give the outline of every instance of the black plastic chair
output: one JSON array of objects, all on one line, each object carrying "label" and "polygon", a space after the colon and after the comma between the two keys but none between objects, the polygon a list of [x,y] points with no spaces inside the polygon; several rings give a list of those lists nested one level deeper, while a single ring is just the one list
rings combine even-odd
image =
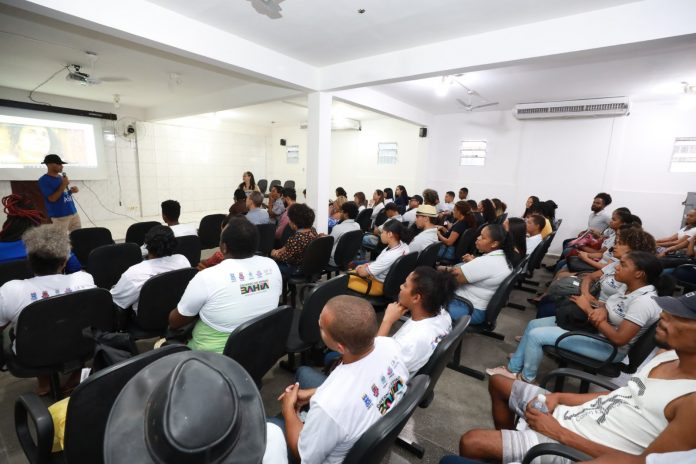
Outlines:
[{"label": "black plastic chair", "polygon": [[383,207],[377,214],[374,221],[373,225],[374,227],[378,227],[386,222],[388,218],[387,218],[385,209]]},{"label": "black plastic chair", "polygon": [[461,257],[466,254],[471,254],[475,253],[475,243],[480,231],[476,228],[468,228],[458,239],[455,245],[455,254],[452,260],[441,259],[440,262],[444,264],[456,264],[461,262]]},{"label": "black plastic chair", "polygon": [[397,300],[401,284],[403,284],[410,273],[415,269],[418,256],[418,252],[415,252],[402,256],[395,260],[385,278],[383,285],[383,294],[380,296],[372,296],[359,293],[349,289],[348,292],[366,299],[371,303],[376,310],[383,310],[389,304]]},{"label": "black plastic chair", "polygon": [[[519,282],[518,289],[530,293],[536,293],[539,282],[531,280],[536,269],[540,268],[544,257],[548,251],[555,236],[556,232],[552,232],[535,248],[529,256],[525,269],[523,270],[522,277]],[[534,287],[526,287],[523,285],[531,285]]]},{"label": "black plastic chair", "polygon": [[[100,464],[104,462],[103,453],[104,434],[108,417],[114,402],[125,384],[142,369],[153,362],[168,355],[189,350],[185,345],[164,346],[164,347],[141,354],[100,371],[89,377],[77,386],[71,395],[66,414],[64,438],[64,451],[60,453],[51,453],[54,436],[54,429],[51,416],[45,403],[34,393],[25,393],[16,399],[14,412],[16,432],[21,446],[30,464],[39,464],[59,462],[73,464]],[[36,441],[30,432],[30,422],[35,430]]]},{"label": "black plastic chair", "polygon": [[[470,322],[470,316],[464,316],[457,321],[449,334],[442,339],[426,364],[420,368],[415,375],[426,375],[430,378],[430,382],[419,405],[422,408],[427,408],[432,402],[434,398],[434,389],[442,373],[452,359],[456,350],[461,347],[461,340]],[[397,440],[397,444],[403,447],[420,458],[424,456],[425,450],[422,445],[415,442],[409,441],[400,436]]]},{"label": "black plastic chair", "polygon": [[[600,375],[611,378],[617,377],[623,373],[633,374],[653,350],[656,346],[655,333],[658,323],[656,322],[643,333],[630,348],[628,354],[628,365],[620,361],[616,362],[612,361],[618,352],[618,348],[610,343],[607,339],[596,334],[574,331],[568,332],[560,336],[553,345],[547,345],[543,347],[544,352],[556,360],[560,367],[570,366],[592,374]],[[577,341],[580,336],[600,341],[612,347],[612,353],[603,360],[593,359],[560,347],[561,341],[572,336]],[[587,392],[588,385],[584,382],[581,386],[581,392]],[[557,384],[556,389],[562,389],[562,384]]]},{"label": "black plastic chair", "polygon": [[307,354],[310,349],[319,345],[322,341],[318,323],[319,317],[327,301],[336,296],[346,294],[347,290],[348,275],[341,275],[317,285],[311,289],[304,300],[302,309],[294,309],[292,325],[287,341],[286,350],[288,354],[288,363],[281,362],[281,367],[294,372],[296,368],[296,359],[295,354],[301,354],[300,364],[304,365],[308,362]]},{"label": "black plastic chair", "polygon": [[390,450],[394,442],[422,399],[427,390],[430,380],[428,376],[420,375],[411,379],[404,395],[390,410],[368,429],[364,433],[354,444],[344,460],[344,464],[379,464]]},{"label": "black plastic chair", "polygon": [[291,304],[296,307],[297,285],[312,283],[319,280],[328,264],[333,246],[334,238],[330,236],[321,236],[314,239],[305,249],[302,261],[298,268],[298,272],[284,280],[283,303],[287,304],[287,294],[290,293],[291,297]]},{"label": "black plastic chair", "polygon": [[116,284],[124,272],[132,265],[142,262],[142,253],[140,247],[135,243],[118,243],[120,244],[106,245],[96,248],[90,252],[89,257],[87,262],[89,271],[92,275],[97,286],[108,290]]},{"label": "black plastic chair", "polygon": [[167,272],[154,276],[147,280],[141,289],[138,305],[138,311],[134,315],[128,328],[129,333],[133,339],[144,339],[159,336],[164,336],[167,330],[169,314],[178,304],[188,284],[198,271],[194,268],[185,268]]},{"label": "black plastic chair", "polygon": [[30,270],[27,259],[22,259],[5,262],[6,263],[0,263],[0,287],[11,280],[21,280],[34,277],[34,273]]},{"label": "black plastic chair", "polygon": [[188,259],[192,267],[196,267],[200,263],[202,246],[199,237],[196,235],[190,235],[188,236],[182,236],[176,238],[178,245],[175,254],[182,254]]},{"label": "black plastic chair", "polygon": [[334,271],[337,275],[342,271],[346,271],[349,263],[353,260],[359,251],[362,244],[363,231],[359,230],[356,230],[347,232],[340,236],[333,255],[335,266],[328,264],[325,271],[330,278]]},{"label": "black plastic chair", "polygon": [[266,224],[260,224],[256,225],[259,237],[257,249],[257,254],[265,256],[269,256],[274,247],[276,226],[271,223]]},{"label": "black plastic chair", "polygon": [[266,179],[259,179],[257,183],[257,185],[261,193],[265,195],[267,191],[268,184],[268,180]]},{"label": "black plastic chair", "polygon": [[211,214],[203,217],[199,223],[198,236],[200,240],[202,249],[208,249],[219,247],[222,223],[226,216],[225,214]]},{"label": "black plastic chair", "polygon": [[92,357],[95,344],[92,338],[83,334],[83,329],[91,327],[107,331],[113,330],[114,310],[111,295],[106,289],[94,288],[55,296],[33,302],[22,310],[13,331],[15,338],[15,351],[10,347],[4,351],[5,361],[10,372],[14,377],[27,378],[46,375],[50,377],[52,395],[56,400],[59,396],[59,372],[70,372],[81,368],[84,362]]},{"label": "black plastic chair", "polygon": [[281,186],[282,184],[280,180],[275,179],[273,180],[272,180],[269,186],[269,191],[271,190],[274,185]]},{"label": "black plastic chair", "polygon": [[367,208],[359,212],[355,220],[360,226],[360,227],[363,232],[368,232],[372,230],[370,228],[371,224],[371,217],[373,210],[372,208]]},{"label": "black plastic chair", "polygon": [[586,454],[562,444],[558,443],[542,443],[531,448],[525,455],[522,464],[532,464],[537,457],[550,455],[561,457],[572,460],[574,462],[583,462],[592,460],[592,457]]},{"label": "black plastic chair", "polygon": [[88,261],[89,255],[92,250],[100,246],[114,244],[110,230],[103,227],[93,227],[91,228],[84,228],[75,230],[70,233],[70,239],[73,252],[81,264],[85,268]]},{"label": "black plastic chair", "polygon": [[295,181],[293,180],[286,180],[283,185],[283,188],[290,188],[294,189],[295,187]]},{"label": "black plastic chair", "polygon": [[418,257],[416,264],[416,267],[425,266],[430,267],[434,267],[436,263],[438,255],[443,244],[440,242],[430,244],[426,248],[419,252]]},{"label": "black plastic chair", "polygon": [[293,307],[284,305],[238,326],[230,335],[225,346],[223,354],[233,359],[245,368],[258,387],[261,388],[261,382],[263,377],[286,352],[286,345],[293,318]]},{"label": "black plastic chair", "polygon": [[125,243],[135,243],[139,246],[142,246],[144,243],[145,236],[152,228],[162,224],[156,221],[148,221],[144,222],[140,222],[133,224],[129,226],[126,232]]}]

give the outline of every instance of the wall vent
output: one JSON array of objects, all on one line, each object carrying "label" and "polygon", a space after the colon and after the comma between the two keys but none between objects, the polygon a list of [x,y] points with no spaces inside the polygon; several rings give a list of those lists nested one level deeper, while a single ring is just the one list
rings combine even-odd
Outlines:
[{"label": "wall vent", "polygon": [[607,98],[601,98],[581,100],[549,102],[531,103],[517,104],[513,110],[513,115],[519,120],[532,119],[567,118],[588,117],[611,117],[628,115],[630,106],[628,97],[611,97]]}]

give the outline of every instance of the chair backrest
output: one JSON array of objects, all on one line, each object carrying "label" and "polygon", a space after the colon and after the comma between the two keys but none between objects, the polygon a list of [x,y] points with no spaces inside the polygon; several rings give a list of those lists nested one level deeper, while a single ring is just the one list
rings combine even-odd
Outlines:
[{"label": "chair backrest", "polygon": [[0,286],[11,280],[21,280],[30,278],[35,276],[34,275],[29,267],[27,258],[5,262],[6,263],[0,263]]},{"label": "chair backrest", "polygon": [[452,360],[455,351],[460,345],[461,340],[470,322],[470,316],[463,316],[456,321],[450,333],[445,336],[439,343],[426,364],[417,371],[416,375],[428,375],[430,379],[430,383],[424,397],[423,403],[421,403],[421,407],[427,407],[432,400],[434,388],[440,376],[448,364]]},{"label": "chair backrest", "polygon": [[125,242],[130,243],[135,243],[142,247],[144,243],[145,236],[149,230],[158,225],[161,225],[161,223],[154,221],[147,221],[143,222],[138,222],[133,224],[129,226],[126,232]]},{"label": "chair backrest", "polygon": [[88,261],[89,253],[94,249],[100,246],[114,243],[110,230],[103,227],[93,227],[91,228],[83,228],[75,230],[70,233],[70,239],[73,252],[84,268]]},{"label": "chair backrest", "polygon": [[387,220],[386,212],[384,208],[382,208],[377,214],[374,221],[374,227],[377,227],[385,223]]},{"label": "chair backrest", "polygon": [[552,225],[554,227],[552,227],[554,231],[559,229],[563,221],[563,219],[561,218],[557,218]]},{"label": "chair backrest", "polygon": [[336,296],[346,294],[349,276],[345,274],[333,278],[319,284],[310,291],[304,301],[299,320],[298,327],[298,332],[301,340],[308,344],[314,344],[321,341],[321,337],[318,322],[320,314],[327,301]]},{"label": "chair backrest", "polygon": [[503,281],[493,295],[486,308],[486,319],[485,323],[486,329],[493,331],[495,329],[497,318],[501,310],[507,304],[511,292],[518,279],[518,273],[513,270]]},{"label": "chair backrest", "polygon": [[380,464],[389,451],[397,437],[425,394],[430,382],[429,377],[424,375],[420,375],[411,379],[404,395],[389,411],[370,427],[362,435],[354,444],[344,460],[343,464]]},{"label": "chair backrest", "polygon": [[311,241],[304,251],[302,260],[299,266],[300,272],[306,276],[310,277],[322,273],[327,266],[330,258],[333,247],[334,237],[330,236],[320,236]]},{"label": "chair backrest", "polygon": [[202,248],[200,240],[197,235],[190,235],[188,236],[182,236],[176,238],[178,244],[175,253],[184,255],[189,261],[192,267],[196,267],[199,263],[201,259],[201,250]]},{"label": "chair backrest", "polygon": [[226,216],[225,214],[211,214],[203,217],[200,222],[198,232],[198,236],[200,240],[202,249],[218,248],[220,242],[221,228],[222,222]]},{"label": "chair backrest", "polygon": [[508,213],[504,213],[502,214],[496,218],[495,223],[498,224],[502,225],[504,223],[508,216]]},{"label": "chair backrest", "polygon": [[646,330],[636,341],[630,348],[627,356],[628,358],[628,366],[623,369],[629,373],[635,373],[640,366],[645,360],[649,354],[653,351],[656,346],[655,337],[655,333],[658,323],[656,322]]},{"label": "chair backrest", "polygon": [[120,244],[104,245],[96,248],[90,252],[87,264],[90,273],[93,277],[96,285],[107,290],[117,283],[121,276],[129,267],[142,261],[142,253],[140,247],[135,243],[118,243]]},{"label": "chair backrest", "polygon": [[286,180],[283,185],[283,188],[295,188],[295,181],[293,180]]},{"label": "chair backrest", "polygon": [[404,283],[409,273],[415,269],[418,256],[418,252],[414,252],[406,255],[402,256],[395,260],[385,278],[383,286],[383,294],[385,298],[397,298],[400,290],[400,286]]},{"label": "chair backrest", "polygon": [[477,227],[476,227],[466,229],[464,233],[460,235],[457,241],[455,248],[455,261],[460,261],[462,256],[466,254],[473,254],[475,250],[475,243],[477,238],[480,233]]},{"label": "chair backrest", "polygon": [[265,256],[269,256],[274,247],[275,235],[276,228],[275,224],[268,223],[266,224],[260,224],[256,225],[259,237],[257,252]]},{"label": "chair backrest", "polygon": [[292,325],[293,309],[290,305],[284,305],[238,326],[230,335],[225,346],[223,354],[233,359],[245,368],[255,382],[260,388],[262,378],[286,352],[287,339]]},{"label": "chair backrest", "polygon": [[168,315],[177,306],[189,282],[198,271],[194,268],[185,268],[166,272],[152,277],[145,282],[141,289],[138,305],[138,311],[135,317],[136,324],[144,330],[165,332],[168,326]]},{"label": "chair backrest", "polygon": [[257,181],[257,185],[261,193],[264,194],[266,193],[268,185],[268,180],[266,179],[260,179]]},{"label": "chair backrest", "polygon": [[370,230],[371,221],[371,217],[373,210],[372,208],[367,208],[361,211],[360,211],[355,221],[359,224],[362,231],[366,232]]},{"label": "chair backrest", "polygon": [[149,364],[168,355],[189,350],[185,345],[170,345],[144,353],[109,367],[89,377],[76,387],[71,395],[66,416],[64,438],[64,454],[65,462],[72,464],[100,464],[104,462],[103,453],[104,435],[109,414],[114,403],[119,394],[128,381]]},{"label": "chair backrest", "polygon": [[441,247],[443,246],[442,242],[437,242],[429,245],[426,248],[419,252],[418,257],[416,264],[416,267],[423,266],[434,267]]},{"label": "chair backrest", "polygon": [[532,252],[529,256],[527,263],[526,269],[529,274],[533,273],[533,271],[541,266],[541,263],[547,251],[551,241],[554,233],[547,236]]},{"label": "chair backrest", "polygon": [[269,189],[273,187],[275,185],[281,186],[282,184],[280,180],[274,179],[276,180],[272,180],[269,186]]},{"label": "chair backrest", "polygon": [[347,232],[340,236],[334,252],[334,261],[339,269],[345,270],[347,266],[355,257],[359,251],[362,244],[363,233],[361,229]]},{"label": "chair backrest", "polygon": [[31,368],[58,367],[76,361],[86,360],[92,356],[94,348],[94,340],[82,334],[83,329],[92,327],[107,331],[113,330],[114,310],[111,295],[106,289],[94,288],[55,296],[33,302],[21,311],[15,328],[16,358],[20,365]]}]

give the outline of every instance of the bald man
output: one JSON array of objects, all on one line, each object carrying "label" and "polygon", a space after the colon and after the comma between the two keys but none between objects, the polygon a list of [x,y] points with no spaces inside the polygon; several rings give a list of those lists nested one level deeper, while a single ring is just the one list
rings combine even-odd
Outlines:
[{"label": "bald man", "polygon": [[[392,338],[376,336],[378,329],[374,309],[365,299],[344,295],[335,297],[328,301],[319,318],[319,323],[322,339],[328,348],[338,352],[342,355],[342,363],[336,367],[323,384],[316,389],[302,390],[297,383],[288,387],[280,397],[288,447],[293,459],[304,464],[321,463],[340,463],[363,433],[392,407],[404,394],[409,373],[399,354],[399,346]],[[298,409],[309,403],[310,408],[303,425],[298,415]]]}]

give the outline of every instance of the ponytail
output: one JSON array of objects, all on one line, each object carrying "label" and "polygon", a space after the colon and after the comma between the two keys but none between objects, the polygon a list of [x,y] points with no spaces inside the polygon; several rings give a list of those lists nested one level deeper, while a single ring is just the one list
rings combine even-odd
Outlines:
[{"label": "ponytail", "polygon": [[503,251],[507,262],[510,267],[514,267],[513,262],[515,259],[515,253],[512,239],[509,233],[505,230],[503,226],[499,224],[489,224],[484,227],[488,230],[491,240],[500,243],[499,249]]},{"label": "ponytail", "polygon": [[454,292],[458,285],[456,279],[451,272],[443,271],[436,271],[434,268],[426,266],[418,266],[412,273],[412,280],[415,293],[419,294],[421,297],[423,308],[432,315],[437,315],[442,307],[443,307],[454,297]]}]

